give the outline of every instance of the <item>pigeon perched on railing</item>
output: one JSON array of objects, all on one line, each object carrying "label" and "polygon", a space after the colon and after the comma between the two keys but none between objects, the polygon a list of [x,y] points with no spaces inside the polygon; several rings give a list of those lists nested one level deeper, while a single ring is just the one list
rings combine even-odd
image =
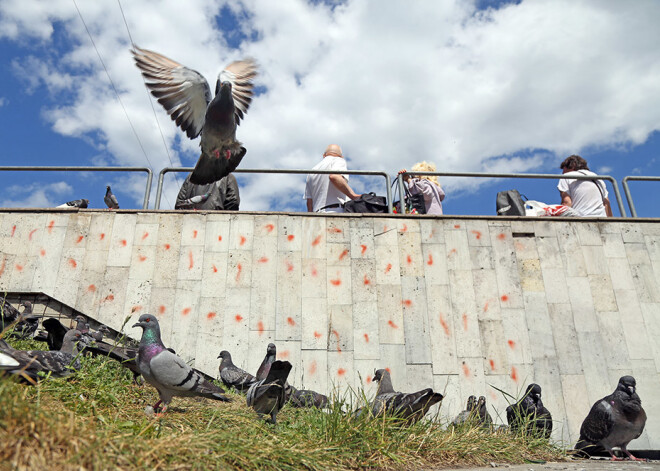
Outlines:
[{"label": "pigeon perched on railing", "polygon": [[202,375],[191,367],[181,358],[166,349],[162,342],[159,324],[155,316],[144,313],[133,327],[139,327],[143,329],[138,351],[137,362],[139,370],[146,381],[157,389],[160,399],[153,407],[153,411],[158,411],[161,405],[160,413],[165,412],[173,396],[198,396],[228,402],[232,401],[224,395],[225,391],[209,381]]},{"label": "pigeon perched on railing", "polygon": [[524,397],[516,403],[507,407],[506,411],[508,423],[512,432],[519,432],[526,424],[526,433],[547,438],[549,438],[553,427],[551,414],[545,407],[541,399],[541,388],[538,384],[532,383],[527,388]]},{"label": "pigeon perched on railing", "polygon": [[631,376],[622,376],[615,391],[595,403],[581,425],[580,436],[575,448],[589,455],[604,448],[611,456],[613,460],[618,460],[612,449],[617,446],[632,460],[645,461],[635,457],[627,450],[627,446],[630,441],[639,437],[643,431],[647,417],[641,404],[641,400],[636,391],[636,379]]},{"label": "pigeon perched on railing", "polygon": [[472,395],[468,397],[466,409],[460,412],[451,424],[455,425],[460,425],[474,420],[477,414],[476,410],[477,404],[477,400],[476,396]]},{"label": "pigeon perched on railing", "polygon": [[253,384],[258,381],[255,377],[249,373],[233,364],[231,356],[229,352],[224,349],[217,357],[222,359],[219,368],[219,372],[220,378],[225,386],[230,387],[243,392],[247,390]]},{"label": "pigeon perched on railing", "polygon": [[248,390],[246,400],[248,407],[252,407],[257,413],[261,417],[265,415],[270,415],[269,423],[276,424],[276,417],[279,411],[283,408],[287,401],[286,397],[285,386],[287,378],[292,366],[288,361],[274,361],[266,377],[251,386]]},{"label": "pigeon perched on railing", "polygon": [[89,204],[89,200],[87,199],[76,199],[78,200],[73,200],[65,203],[58,206],[55,207],[57,208],[87,208]]},{"label": "pigeon perched on railing", "polygon": [[195,184],[207,184],[221,179],[235,170],[247,151],[236,138],[236,128],[247,112],[253,97],[253,80],[257,74],[257,64],[251,59],[232,62],[219,74],[215,88],[215,96],[212,97],[209,84],[201,74],[158,53],[135,46],[131,51],[137,66],[141,71],[147,87],[165,109],[173,120],[192,140],[201,134],[201,154],[189,181]]},{"label": "pigeon perched on railing", "polygon": [[18,365],[2,368],[9,373],[17,376],[22,380],[26,381],[33,384],[42,379],[40,372],[49,374],[54,377],[63,377],[67,376],[80,368],[80,364],[77,358],[78,352],[76,345],[81,338],[80,332],[76,330],[70,330],[64,337],[61,349],[57,351],[49,351],[31,350],[27,351],[15,349],[0,339],[0,351],[6,356],[13,358]]},{"label": "pigeon perched on railing", "polygon": [[422,418],[434,404],[438,403],[443,400],[443,395],[435,392],[430,388],[424,389],[414,393],[404,393],[395,391],[392,385],[390,372],[385,369],[380,369],[375,372],[373,380],[379,382],[377,393],[371,408],[373,416],[385,414],[391,415],[405,419],[408,423],[412,423]]},{"label": "pigeon perched on railing", "polygon": [[112,191],[110,186],[109,184],[106,188],[106,193],[104,197],[104,201],[108,208],[111,209],[119,209],[119,206],[118,201],[116,197]]}]

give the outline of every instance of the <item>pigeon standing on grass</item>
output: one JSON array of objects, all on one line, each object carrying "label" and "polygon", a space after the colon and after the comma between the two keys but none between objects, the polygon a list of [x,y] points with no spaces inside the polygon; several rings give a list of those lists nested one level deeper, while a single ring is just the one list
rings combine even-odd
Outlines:
[{"label": "pigeon standing on grass", "polygon": [[646,461],[635,457],[627,450],[627,446],[630,441],[639,437],[643,431],[647,417],[641,404],[641,400],[636,391],[636,379],[631,376],[622,376],[615,391],[595,403],[581,425],[580,436],[575,448],[589,454],[603,448],[610,454],[613,460],[618,460],[612,449],[618,446],[631,460]]},{"label": "pigeon standing on grass", "polygon": [[485,396],[480,396],[477,402],[476,411],[477,409],[477,414],[479,419],[479,423],[487,427],[491,427],[493,423],[492,418],[488,412],[487,409],[486,399]]},{"label": "pigeon standing on grass", "polygon": [[329,402],[328,397],[324,395],[311,390],[294,390],[289,397],[289,402],[293,407],[302,408],[317,408],[321,409],[327,407]]},{"label": "pigeon standing on grass", "polygon": [[524,397],[519,401],[506,409],[508,423],[512,432],[518,432],[526,425],[526,433],[544,437],[546,439],[550,437],[552,430],[552,418],[550,413],[545,407],[541,399],[541,388],[538,384],[532,383],[527,388]]},{"label": "pigeon standing on grass", "polygon": [[195,184],[207,184],[221,179],[236,169],[246,152],[246,148],[236,139],[236,128],[247,112],[253,97],[253,80],[257,74],[257,64],[251,59],[232,62],[219,74],[215,87],[215,95],[212,99],[210,86],[204,77],[198,72],[155,52],[135,46],[131,51],[137,66],[141,71],[147,87],[170,116],[189,138],[193,139],[201,134],[201,154],[189,181]]},{"label": "pigeon standing on grass", "polygon": [[113,193],[109,184],[106,188],[106,193],[104,197],[104,201],[108,208],[111,209],[119,209],[119,206],[118,201],[116,197]]},{"label": "pigeon standing on grass", "polygon": [[266,378],[254,383],[248,390],[246,399],[248,407],[252,407],[257,413],[261,417],[265,415],[270,415],[269,423],[276,424],[276,417],[279,411],[287,403],[285,388],[286,381],[292,366],[288,361],[275,361],[272,364]]},{"label": "pigeon standing on grass", "polygon": [[372,415],[377,416],[384,414],[390,414],[405,419],[410,423],[412,423],[420,419],[427,413],[431,406],[442,401],[443,395],[439,393],[435,393],[431,388],[424,389],[414,393],[406,393],[396,392],[393,388],[391,380],[390,372],[385,369],[380,369],[375,372],[373,380],[379,382],[377,393],[372,406]]},{"label": "pigeon standing on grass", "polygon": [[265,357],[258,369],[256,375],[256,380],[261,380],[265,379],[270,369],[272,364],[275,360],[276,356],[276,347],[273,343],[269,343],[267,347],[267,352]]},{"label": "pigeon standing on grass", "polygon": [[198,396],[227,402],[231,400],[224,395],[225,391],[207,380],[179,357],[166,349],[162,342],[159,324],[155,316],[145,313],[133,327],[139,327],[143,329],[138,351],[137,360],[138,368],[145,380],[157,389],[160,399],[152,408],[156,412],[162,403],[161,413],[165,412],[173,396]]},{"label": "pigeon standing on grass", "polygon": [[17,320],[20,316],[20,311],[13,306],[3,298],[4,299],[0,299],[0,331],[5,329],[12,323]]},{"label": "pigeon standing on grass", "polygon": [[454,425],[459,425],[473,420],[476,414],[476,410],[477,402],[476,396],[470,395],[467,401],[466,409],[459,413],[452,423]]},{"label": "pigeon standing on grass", "polygon": [[225,386],[230,387],[243,392],[247,390],[254,383],[258,380],[252,375],[233,364],[231,356],[229,352],[224,349],[217,357],[222,359],[219,368],[219,374],[222,381]]}]

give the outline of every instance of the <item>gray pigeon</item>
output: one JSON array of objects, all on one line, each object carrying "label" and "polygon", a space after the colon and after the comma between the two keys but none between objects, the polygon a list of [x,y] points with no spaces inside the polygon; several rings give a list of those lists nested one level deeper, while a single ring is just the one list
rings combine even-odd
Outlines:
[{"label": "gray pigeon", "polygon": [[493,423],[492,418],[487,410],[486,400],[485,396],[480,396],[477,402],[476,408],[478,417],[479,423],[486,427],[491,427]]},{"label": "gray pigeon", "polygon": [[118,201],[116,197],[113,193],[109,184],[106,188],[106,193],[104,197],[104,201],[108,208],[113,209],[119,209],[119,206]]},{"label": "gray pigeon", "polygon": [[12,323],[17,320],[20,316],[20,311],[13,306],[3,298],[0,301],[0,331],[5,329]]},{"label": "gray pigeon", "polygon": [[259,380],[265,379],[270,369],[272,364],[275,360],[276,356],[276,347],[273,343],[269,343],[267,347],[267,352],[265,357],[258,369],[256,375],[256,379]]},{"label": "gray pigeon", "polygon": [[431,388],[424,389],[414,393],[406,393],[396,392],[393,388],[389,371],[385,369],[380,369],[375,372],[373,380],[379,382],[377,393],[372,406],[372,415],[377,416],[384,414],[388,414],[405,419],[408,423],[412,423],[420,419],[427,413],[431,406],[442,401],[443,395],[439,393],[435,393]]},{"label": "gray pigeon", "polygon": [[103,340],[104,336],[110,333],[110,329],[106,326],[102,324],[96,332],[91,332],[90,334],[93,339],[97,342],[101,342]]},{"label": "gray pigeon", "polygon": [[231,356],[228,351],[224,350],[219,354],[218,358],[222,358],[219,368],[220,377],[224,385],[243,392],[248,390],[251,385],[258,381],[253,375],[252,375],[233,364]]},{"label": "gray pigeon", "polygon": [[589,455],[604,448],[611,456],[613,460],[618,460],[614,454],[612,448],[618,447],[632,460],[646,461],[635,457],[627,450],[627,446],[630,441],[639,437],[643,431],[647,417],[641,404],[641,400],[636,391],[636,379],[631,376],[624,376],[620,378],[616,389],[612,394],[605,397],[595,403],[581,425],[580,436],[575,448]]},{"label": "gray pigeon", "polygon": [[289,398],[289,402],[293,407],[302,408],[317,408],[321,409],[327,407],[329,402],[328,397],[324,395],[311,390],[300,390],[294,389]]},{"label": "gray pigeon", "polygon": [[452,423],[454,425],[458,425],[463,424],[467,422],[471,422],[474,418],[476,414],[477,400],[476,396],[470,395],[467,401],[466,409],[459,413]]},{"label": "gray pigeon", "polygon": [[247,112],[253,97],[253,80],[257,74],[257,64],[251,59],[232,62],[219,74],[215,88],[215,95],[212,99],[210,85],[201,74],[155,52],[134,46],[131,51],[137,66],[141,71],[147,87],[171,117],[190,139],[194,139],[201,134],[201,154],[189,181],[195,184],[207,184],[221,179],[236,169],[246,152],[245,148],[236,139],[236,128]]},{"label": "gray pigeon", "polygon": [[221,401],[230,402],[230,399],[224,396],[225,391],[206,379],[175,354],[167,350],[162,343],[159,324],[155,316],[145,313],[133,327],[139,327],[143,329],[138,351],[137,360],[138,368],[145,380],[157,389],[160,399],[153,407],[154,412],[162,405],[161,413],[165,412],[173,396],[198,396]]},{"label": "gray pigeon", "polygon": [[28,339],[33,337],[38,327],[41,316],[33,315],[33,307],[31,301],[25,301],[20,304],[26,309],[20,314],[19,321],[14,328],[14,335],[21,339]]},{"label": "gray pigeon", "polygon": [[285,389],[285,384],[292,366],[288,361],[275,361],[272,364],[266,378],[254,383],[248,390],[246,399],[248,407],[252,407],[261,418],[264,415],[270,415],[269,423],[276,424],[276,417],[280,409],[282,409],[287,401]]},{"label": "gray pigeon", "polygon": [[89,204],[89,200],[85,199],[76,199],[78,200],[73,200],[60,205],[55,208],[87,208]]},{"label": "gray pigeon", "polygon": [[57,351],[47,351],[33,350],[27,351],[14,349],[5,342],[0,339],[0,351],[5,359],[2,363],[7,363],[6,357],[11,357],[15,361],[16,365],[12,366],[11,365],[1,368],[11,374],[16,375],[21,379],[33,384],[42,379],[40,372],[47,373],[54,377],[65,377],[73,372],[71,371],[80,369],[80,364],[77,358],[78,352],[76,348],[76,344],[81,338],[81,334],[76,330],[70,330],[64,337],[61,349]]},{"label": "gray pigeon", "polygon": [[541,388],[538,384],[532,383],[527,388],[524,397],[519,401],[506,409],[508,423],[512,432],[516,433],[520,431],[525,427],[526,433],[547,438],[550,437],[552,430],[552,418],[550,412],[545,408],[541,399]]}]

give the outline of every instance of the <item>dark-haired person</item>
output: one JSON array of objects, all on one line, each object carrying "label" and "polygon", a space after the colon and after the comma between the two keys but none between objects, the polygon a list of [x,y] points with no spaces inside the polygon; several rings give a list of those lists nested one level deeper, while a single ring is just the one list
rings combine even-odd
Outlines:
[{"label": "dark-haired person", "polygon": [[201,185],[193,184],[190,180],[190,175],[187,176],[178,194],[175,205],[175,209],[216,210],[223,210],[238,211],[240,202],[239,188],[235,176],[231,173],[220,180],[207,184]]},{"label": "dark-haired person", "polygon": [[[596,217],[613,216],[606,187],[602,180],[571,179],[560,179],[557,187],[561,196],[561,204],[572,208],[584,217]],[[564,160],[560,166],[564,175],[596,175],[594,172],[590,171],[586,160],[577,155],[571,155]]]}]

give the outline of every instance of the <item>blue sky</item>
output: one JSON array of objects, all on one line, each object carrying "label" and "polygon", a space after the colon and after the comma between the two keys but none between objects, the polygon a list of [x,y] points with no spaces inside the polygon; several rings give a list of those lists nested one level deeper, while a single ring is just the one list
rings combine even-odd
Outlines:
[{"label": "blue sky", "polygon": [[[332,2],[195,0],[190,2],[141,0],[122,3],[131,34],[137,45],[155,50],[201,72],[212,85],[225,63],[250,54],[260,62],[259,93],[237,134],[248,149],[242,168],[310,168],[319,160],[325,146],[333,141],[343,146],[350,168],[387,171],[392,175],[422,159],[435,163],[440,171],[560,173],[558,163],[573,152],[587,158],[593,170],[622,180],[625,175],[660,175],[660,50],[660,33],[654,22],[660,15],[660,3],[655,1],[619,2],[546,0],[514,2],[479,1],[433,2],[365,1]],[[1,165],[114,165],[151,167],[156,175],[165,165],[195,165],[199,144],[184,137],[155,101],[156,116],[130,55],[128,34],[116,0],[61,0],[0,0],[0,61],[4,70],[0,101],[0,124],[4,138]],[[145,177],[114,173],[3,173],[0,206],[53,206],[72,199],[89,198],[93,207],[101,207],[105,185],[111,183],[123,207],[141,207]],[[496,191],[516,187],[529,198],[555,204],[559,199],[555,180],[491,181],[441,178],[446,190],[446,214],[493,214]],[[304,210],[302,176],[239,176],[243,210]],[[631,189],[639,216],[660,217],[656,204],[658,183],[632,182]],[[383,183],[373,179],[354,179],[356,190],[384,193]],[[168,178],[162,207],[173,205],[181,178]],[[121,98],[120,104],[76,9],[76,3]]]}]

